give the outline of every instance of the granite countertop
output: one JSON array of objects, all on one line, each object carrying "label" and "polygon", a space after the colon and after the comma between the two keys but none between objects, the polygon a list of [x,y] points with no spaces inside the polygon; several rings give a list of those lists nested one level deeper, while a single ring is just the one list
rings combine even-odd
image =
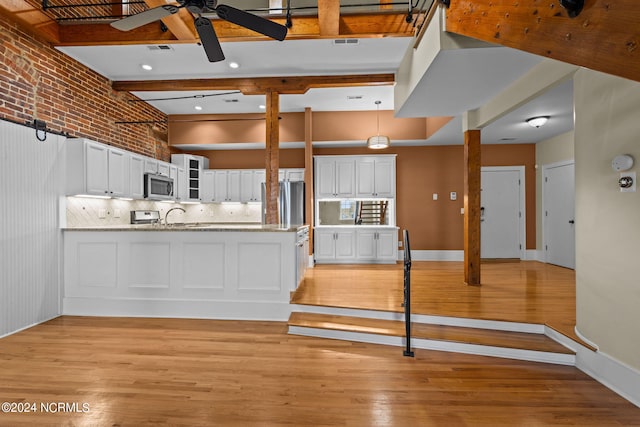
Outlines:
[{"label": "granite countertop", "polygon": [[196,231],[233,232],[241,231],[244,232],[296,232],[310,226],[306,225],[285,226],[281,225],[266,225],[254,223],[189,223],[185,224],[181,223],[177,223],[166,226],[161,226],[153,224],[134,224],[107,226],[73,227],[63,228],[64,231],[151,231],[155,232],[160,231]]}]

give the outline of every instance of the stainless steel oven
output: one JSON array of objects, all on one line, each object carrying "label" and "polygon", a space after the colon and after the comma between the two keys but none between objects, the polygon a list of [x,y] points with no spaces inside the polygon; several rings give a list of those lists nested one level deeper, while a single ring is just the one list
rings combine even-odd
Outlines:
[{"label": "stainless steel oven", "polygon": [[144,173],[144,198],[151,200],[174,200],[174,179],[164,175],[151,173]]}]

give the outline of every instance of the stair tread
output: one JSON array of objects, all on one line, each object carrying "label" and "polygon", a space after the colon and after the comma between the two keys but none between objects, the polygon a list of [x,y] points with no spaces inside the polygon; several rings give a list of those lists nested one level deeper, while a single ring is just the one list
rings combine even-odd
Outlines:
[{"label": "stair tread", "polygon": [[[437,340],[498,347],[567,354],[575,354],[574,352],[542,334],[502,331],[465,327],[450,326],[416,323],[412,323],[412,338]],[[392,336],[405,336],[405,329],[404,322],[398,321],[323,314],[315,313],[292,312],[288,322],[289,326],[293,326],[324,329]]]}]

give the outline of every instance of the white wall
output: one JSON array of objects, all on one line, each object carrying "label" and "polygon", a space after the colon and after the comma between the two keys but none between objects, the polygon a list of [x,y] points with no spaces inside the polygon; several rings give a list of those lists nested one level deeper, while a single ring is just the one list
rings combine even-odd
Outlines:
[{"label": "white wall", "polygon": [[543,247],[542,207],[542,178],[543,166],[569,160],[574,160],[574,132],[570,131],[536,144],[536,248],[541,251]]},{"label": "white wall", "polygon": [[[576,213],[577,327],[580,333],[599,347],[600,352],[636,370],[640,370],[640,281],[640,193],[621,193],[617,186],[618,174],[611,169],[611,159],[619,154],[628,153],[640,162],[640,83],[587,70],[581,68],[574,77],[575,122]],[[632,170],[640,171],[637,163]]]},{"label": "white wall", "polygon": [[64,138],[48,134],[45,143],[35,139],[35,130],[0,120],[0,337],[60,315],[60,265],[61,233],[58,227],[58,205],[62,182],[58,160],[60,156]]}]

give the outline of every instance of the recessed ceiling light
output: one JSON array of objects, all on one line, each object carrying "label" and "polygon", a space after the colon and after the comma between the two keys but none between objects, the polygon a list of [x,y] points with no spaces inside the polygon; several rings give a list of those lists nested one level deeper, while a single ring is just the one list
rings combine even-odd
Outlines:
[{"label": "recessed ceiling light", "polygon": [[141,64],[140,66],[143,70],[150,71],[154,68],[151,65],[147,64]]},{"label": "recessed ceiling light", "polygon": [[194,108],[195,110],[200,111],[202,110],[202,106],[196,105]]},{"label": "recessed ceiling light", "polygon": [[236,62],[230,62],[229,65],[230,68],[235,69],[239,68],[239,64]]},{"label": "recessed ceiling light", "polygon": [[260,109],[264,109],[267,107],[264,105],[259,105],[258,108]]}]

